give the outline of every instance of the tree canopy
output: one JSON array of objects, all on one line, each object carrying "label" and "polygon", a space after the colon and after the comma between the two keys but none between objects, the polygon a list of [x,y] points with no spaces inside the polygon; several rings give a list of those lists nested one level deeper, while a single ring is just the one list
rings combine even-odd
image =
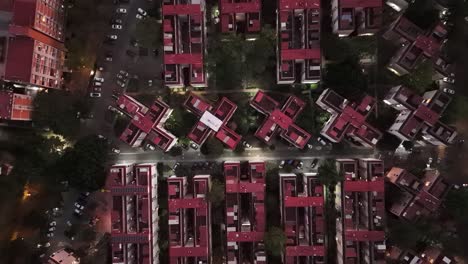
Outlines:
[{"label": "tree canopy", "polygon": [[156,18],[150,17],[146,17],[146,18],[139,20],[136,25],[135,36],[140,46],[147,48],[153,48],[159,46],[161,39],[160,37],[161,25]]},{"label": "tree canopy", "polygon": [[83,190],[88,190],[93,191],[103,187],[106,175],[105,170],[105,165],[107,158],[108,150],[109,146],[106,139],[101,138],[95,135],[91,135],[82,138],[71,148],[67,149],[62,157],[53,165],[53,171],[57,176],[69,181],[70,186]]},{"label": "tree canopy", "polygon": [[266,26],[259,34],[257,39],[253,40],[247,40],[239,35],[217,36],[212,38],[208,50],[208,54],[206,59],[207,69],[210,74],[212,79],[216,82],[216,86],[222,89],[238,89],[244,87],[248,87],[254,84],[253,82],[264,77],[268,74],[267,68],[275,64],[275,31],[271,28]]},{"label": "tree canopy", "polygon": [[34,109],[32,119],[35,126],[50,129],[54,132],[67,138],[74,138],[79,134],[80,122],[79,116],[85,116],[89,114],[91,103],[86,98],[76,97],[61,91],[51,91],[49,92],[42,92],[37,95],[34,100]]},{"label": "tree canopy", "polygon": [[277,227],[271,227],[269,231],[265,233],[264,238],[265,248],[269,254],[275,256],[279,256],[284,252],[287,238],[284,232],[281,228]]},{"label": "tree canopy", "polygon": [[418,93],[422,93],[426,91],[430,87],[433,82],[432,78],[434,71],[433,64],[431,60],[427,60],[416,67],[411,73],[406,75],[402,77],[402,83],[408,87],[412,89]]},{"label": "tree canopy", "polygon": [[206,141],[202,146],[200,150],[203,153],[201,154],[208,155],[218,156],[220,155],[224,152],[224,148],[223,143],[221,143],[218,139],[211,137],[206,140]]},{"label": "tree canopy", "polygon": [[336,161],[333,159],[327,159],[322,162],[318,168],[318,173],[317,175],[318,179],[323,185],[328,186],[335,184],[338,182],[343,180],[343,175],[337,171],[336,165]]},{"label": "tree canopy", "polygon": [[211,181],[211,185],[210,190],[207,197],[208,199],[214,207],[218,207],[223,204],[223,203],[225,199],[225,185],[219,180],[215,179]]}]

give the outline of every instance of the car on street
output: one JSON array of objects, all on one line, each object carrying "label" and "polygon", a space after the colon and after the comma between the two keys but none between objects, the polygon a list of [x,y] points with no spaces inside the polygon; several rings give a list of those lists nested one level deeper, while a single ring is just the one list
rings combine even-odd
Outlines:
[{"label": "car on street", "polygon": [[144,148],[145,150],[149,150],[154,151],[155,149],[155,148],[152,144],[148,143],[147,143]]},{"label": "car on street", "polygon": [[130,42],[131,46],[136,47],[138,47],[138,41],[135,39],[131,39]]},{"label": "car on street", "polygon": [[119,73],[117,73],[116,76],[118,79],[123,79],[126,78]]},{"label": "car on street", "polygon": [[111,152],[112,151],[114,153],[119,154],[120,153],[120,149],[118,148],[112,148]]},{"label": "car on street", "polygon": [[94,77],[95,82],[100,82],[100,83],[104,82],[104,78],[102,77]]},{"label": "car on street", "polygon": [[194,149],[195,150],[196,150],[200,147],[198,145],[192,142],[191,144],[190,142],[190,147]]},{"label": "car on street", "polygon": [[311,162],[310,168],[315,168],[318,163],[319,160],[316,158],[312,160],[314,161]]},{"label": "car on street", "polygon": [[252,147],[247,141],[243,141],[242,144],[245,148],[251,148]]},{"label": "car on street", "polygon": [[49,226],[56,226],[57,225],[56,221],[53,221],[49,223]]},{"label": "car on street", "polygon": [[449,94],[453,94],[451,95],[455,94],[455,91],[452,89],[448,88],[444,88],[443,91],[444,92]]},{"label": "car on street", "polygon": [[281,169],[283,168],[285,164],[285,160],[282,160],[279,165],[278,168]]},{"label": "car on street", "polygon": [[143,16],[140,14],[136,14],[136,18],[139,19],[143,19]]},{"label": "car on street", "polygon": [[455,79],[453,78],[448,77],[444,77],[442,80],[447,83],[454,84],[455,83]]},{"label": "car on street", "polygon": [[151,87],[152,87],[153,83],[153,82],[150,78],[148,81],[148,86]]},{"label": "car on street", "polygon": [[72,223],[68,220],[67,219],[66,225],[68,226],[72,226]]},{"label": "car on street", "polygon": [[47,230],[50,232],[56,231],[55,230],[56,228],[55,227],[51,227]]},{"label": "car on street", "polygon": [[113,59],[112,56],[106,56],[105,59],[106,61],[111,62],[112,62]]},{"label": "car on street", "polygon": [[122,88],[123,88],[127,85],[126,84],[125,82],[120,80],[119,78],[117,81],[117,85],[118,85]]},{"label": "car on street", "polygon": [[46,236],[50,238],[53,237],[54,237],[54,233],[47,233]]},{"label": "car on street", "polygon": [[112,24],[122,24],[123,23],[122,19],[113,19],[112,22]]},{"label": "car on street", "polygon": [[114,34],[110,34],[112,35],[107,35],[108,38],[112,40],[117,40],[118,38],[118,36]]},{"label": "car on street", "polygon": [[83,215],[82,211],[75,209],[73,214],[77,217],[81,217]]},{"label": "car on street", "polygon": [[101,93],[97,92],[91,92],[90,95],[90,97],[94,98],[101,97]]},{"label": "car on street", "polygon": [[127,13],[127,9],[123,8],[117,8],[116,11],[116,13],[126,14]]},{"label": "car on street", "polygon": [[98,81],[95,81],[94,84],[94,86],[102,86],[102,82]]},{"label": "car on street", "polygon": [[110,27],[112,27],[112,29],[120,29],[118,30],[122,29],[122,25],[118,24],[114,24]]},{"label": "car on street", "polygon": [[177,162],[177,164],[176,162],[172,169],[175,170],[176,170],[176,168],[181,164]]},{"label": "car on street", "polygon": [[74,205],[76,209],[83,210],[84,208],[85,207],[77,202],[76,201]]},{"label": "car on street", "polygon": [[324,140],[320,137],[318,137],[317,140],[321,145],[325,146],[328,144],[324,141],[326,140]]},{"label": "car on street", "polygon": [[93,88],[93,92],[101,92],[101,87],[98,87],[94,86]]},{"label": "car on street", "polygon": [[137,12],[143,16],[147,16],[147,12],[141,8],[139,8],[138,7]]},{"label": "car on street", "polygon": [[123,70],[120,70],[119,72],[122,76],[127,77],[128,77],[129,74],[127,74],[129,73]]}]

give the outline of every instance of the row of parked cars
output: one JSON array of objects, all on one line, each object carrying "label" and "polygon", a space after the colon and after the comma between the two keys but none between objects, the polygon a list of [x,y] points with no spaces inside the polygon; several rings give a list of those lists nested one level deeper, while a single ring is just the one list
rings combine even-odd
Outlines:
[{"label": "row of parked cars", "polygon": [[97,77],[95,76],[92,81],[91,88],[90,97],[101,97],[101,91],[102,85],[104,81],[104,78],[102,77]]}]

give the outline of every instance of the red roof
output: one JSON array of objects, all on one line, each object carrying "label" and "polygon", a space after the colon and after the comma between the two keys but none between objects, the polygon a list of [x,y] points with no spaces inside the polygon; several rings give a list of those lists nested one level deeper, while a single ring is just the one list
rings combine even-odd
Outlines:
[{"label": "red roof", "polygon": [[8,11],[6,12],[12,11],[13,4],[14,0],[4,0],[0,1],[0,11]]},{"label": "red roof", "polygon": [[431,126],[435,125],[439,119],[440,117],[440,115],[436,113],[426,106],[424,105],[420,105],[416,110],[414,113],[414,115],[430,125]]},{"label": "red roof", "polygon": [[248,193],[263,192],[265,188],[265,184],[263,183],[250,183],[242,182],[240,183],[226,184],[226,193]]},{"label": "red roof", "polygon": [[325,256],[325,247],[323,246],[287,246],[286,249],[286,256]]},{"label": "red roof", "polygon": [[438,53],[440,49],[440,43],[436,40],[433,38],[422,35],[419,35],[416,39],[414,45],[419,48],[423,50],[427,55],[432,57]]},{"label": "red roof", "polygon": [[237,3],[230,2],[226,0],[222,0],[221,3],[221,8],[220,10],[221,14],[230,13],[258,13],[260,10],[260,4],[259,0],[251,0],[247,2],[235,2]]},{"label": "red roof", "polygon": [[11,108],[11,120],[16,120],[29,121],[32,119],[33,105],[33,99],[32,97],[28,95],[18,94],[13,94],[13,100]]},{"label": "red roof", "polygon": [[8,51],[7,58],[7,62],[5,72],[5,79],[10,80],[16,80],[24,82],[29,83],[31,79],[32,64],[33,60],[34,46],[34,40],[29,38],[23,37],[19,37],[15,38],[10,38]]},{"label": "red roof", "polygon": [[264,233],[265,232],[227,232],[227,241],[230,242],[254,242],[263,241]]},{"label": "red roof", "polygon": [[169,209],[171,212],[175,210],[181,209],[196,208],[202,208],[200,209],[206,208],[206,203],[204,199],[200,198],[191,198],[193,199],[187,198],[183,198],[185,199],[171,199],[168,201]]},{"label": "red roof", "polygon": [[22,36],[27,36],[36,40],[43,43],[56,48],[63,51],[65,50],[65,48],[64,44],[42,33],[31,28],[14,25],[10,25],[9,29],[9,33],[13,35]]},{"label": "red roof", "polygon": [[164,4],[163,7],[163,15],[188,15],[199,14],[202,12],[200,4],[188,4],[170,5]]},{"label": "red roof", "polygon": [[360,230],[346,230],[345,233],[346,239],[352,241],[384,241],[385,239],[385,233],[384,231],[380,231]]},{"label": "red roof", "polygon": [[203,62],[203,58],[201,53],[192,54],[188,53],[186,54],[165,54],[164,57],[164,63],[167,64],[202,64]]},{"label": "red roof", "polygon": [[355,192],[384,192],[384,179],[380,179],[376,181],[347,181],[344,182],[344,191]]},{"label": "red roof", "polygon": [[321,50],[318,48],[314,49],[282,49],[281,52],[281,60],[289,60],[308,59],[320,59],[321,57]]},{"label": "red roof", "polygon": [[299,9],[303,9],[320,8],[320,1],[318,0],[280,0],[279,3],[279,10],[283,11],[290,10]]},{"label": "red roof", "polygon": [[382,7],[382,1],[378,0],[340,0],[340,7],[343,8],[356,8],[375,7]]},{"label": "red roof", "polygon": [[6,119],[6,120],[10,119],[11,115],[11,109],[13,97],[13,93],[12,92],[4,91],[0,91],[0,119]]},{"label": "red roof", "polygon": [[284,206],[287,207],[310,207],[323,206],[324,202],[324,198],[322,196],[316,197],[295,197],[287,196],[285,197],[284,198]]},{"label": "red roof", "polygon": [[182,247],[178,246],[171,246],[169,249],[169,256],[172,257],[203,257],[208,255],[208,249],[206,246],[202,247],[192,247],[186,246]]}]

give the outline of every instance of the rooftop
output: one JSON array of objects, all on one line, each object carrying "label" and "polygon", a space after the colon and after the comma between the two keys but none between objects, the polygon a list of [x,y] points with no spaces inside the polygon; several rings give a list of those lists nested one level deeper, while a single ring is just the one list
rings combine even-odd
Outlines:
[{"label": "rooftop", "polygon": [[279,109],[279,103],[275,100],[267,95],[261,90],[259,90],[250,103],[251,106],[267,116],[262,125],[256,131],[255,135],[267,144],[271,143],[271,141],[276,134],[280,132],[280,136],[298,148],[304,148],[311,136],[309,133],[297,126],[294,122],[298,115],[301,113],[305,106],[305,102],[294,96],[290,96],[283,106]]},{"label": "rooftop", "polygon": [[30,121],[32,117],[33,105],[33,99],[30,95],[19,94],[7,91],[0,91],[0,119],[26,121]]}]

